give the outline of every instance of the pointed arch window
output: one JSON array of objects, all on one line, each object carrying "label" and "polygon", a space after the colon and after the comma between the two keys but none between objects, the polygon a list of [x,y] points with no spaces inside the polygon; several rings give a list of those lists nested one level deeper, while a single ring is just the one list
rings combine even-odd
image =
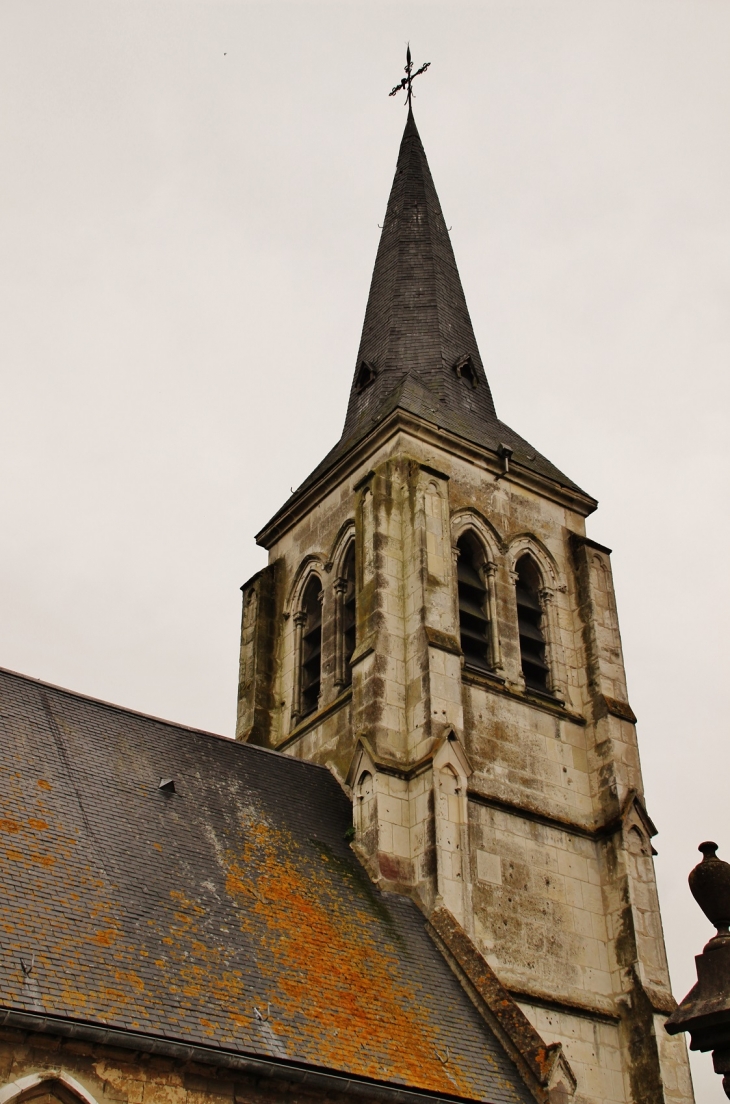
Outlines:
[{"label": "pointed arch window", "polygon": [[527,687],[547,692],[550,688],[550,672],[546,654],[546,640],[544,630],[544,614],[540,596],[542,587],[542,580],[538,569],[532,558],[526,553],[516,563],[516,595],[521,663],[523,676]]},{"label": "pointed arch window", "polygon": [[298,618],[301,633],[299,687],[300,691],[298,716],[299,720],[318,708],[321,683],[322,622],[322,587],[319,578],[313,575],[306,585]]},{"label": "pointed arch window", "polygon": [[352,673],[350,662],[355,649],[356,639],[356,585],[355,562],[355,544],[352,540],[342,562],[342,572],[335,585],[337,600],[336,613],[337,617],[336,666],[336,685],[340,690],[352,683]]},{"label": "pointed arch window", "polygon": [[489,656],[489,625],[487,595],[487,588],[480,569],[483,556],[475,539],[469,534],[465,534],[458,542],[457,579],[459,615],[460,642],[467,666],[485,670],[490,669]]},{"label": "pointed arch window", "polygon": [[465,667],[494,673],[501,669],[501,654],[497,622],[496,587],[496,565],[487,558],[481,543],[472,532],[465,532],[457,542],[457,582],[460,640]]}]

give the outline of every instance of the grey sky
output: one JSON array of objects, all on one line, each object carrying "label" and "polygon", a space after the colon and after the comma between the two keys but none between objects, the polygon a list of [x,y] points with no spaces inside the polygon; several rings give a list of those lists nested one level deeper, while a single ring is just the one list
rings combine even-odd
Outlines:
[{"label": "grey sky", "polygon": [[[448,224],[498,414],[601,502],[588,533],[612,548],[632,706],[637,712],[649,811],[659,827],[657,865],[675,993],[681,998],[693,982],[693,958],[711,932],[685,887],[699,841],[713,837],[730,858],[726,683],[728,608],[728,365],[730,361],[730,5],[706,0],[437,3],[223,3],[6,0],[0,9],[2,370],[0,417],[0,664],[138,709],[230,734],[234,726],[240,584],[265,561],[252,536],[339,437],[376,248],[406,111],[386,94],[401,76],[407,37],[416,63],[433,62],[416,87],[415,113]],[[725,1099],[708,1055],[693,1059],[698,1104]]]}]

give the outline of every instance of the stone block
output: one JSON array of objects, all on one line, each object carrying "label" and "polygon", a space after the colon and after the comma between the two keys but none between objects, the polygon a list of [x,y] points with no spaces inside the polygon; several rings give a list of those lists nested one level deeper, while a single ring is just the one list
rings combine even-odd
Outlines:
[{"label": "stone block", "polygon": [[411,842],[409,829],[398,824],[393,824],[392,831],[392,845],[394,854],[400,857],[410,857],[411,853]]},{"label": "stone block", "polygon": [[501,885],[502,883],[501,862],[498,855],[481,850],[477,850],[477,875],[480,881]]}]

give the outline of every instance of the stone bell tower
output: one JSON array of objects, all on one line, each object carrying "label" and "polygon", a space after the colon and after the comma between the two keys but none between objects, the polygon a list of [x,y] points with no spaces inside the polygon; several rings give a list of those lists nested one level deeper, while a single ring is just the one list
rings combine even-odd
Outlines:
[{"label": "stone bell tower", "polygon": [[497,418],[444,220],[413,115],[409,109],[376,261],[342,439],[257,536],[271,559],[244,587],[237,737],[328,766],[353,799],[353,846],[380,887],[414,897],[428,916],[446,916],[538,1033],[560,1040],[569,1068],[561,1098],[593,1104],[690,1104],[692,1092],[684,1042],[666,1037],[662,1023],[673,1009],[652,860],[654,827],[645,807],[633,712],[628,701],[608,549],[587,538],[584,519],[596,509],[596,501]]}]

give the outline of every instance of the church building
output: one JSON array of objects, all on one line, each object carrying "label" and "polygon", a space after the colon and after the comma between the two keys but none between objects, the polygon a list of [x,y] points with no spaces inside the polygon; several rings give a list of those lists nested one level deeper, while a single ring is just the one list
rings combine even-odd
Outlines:
[{"label": "church building", "polygon": [[244,585],[236,741],[166,722],[6,671],[0,672],[0,978],[0,1104],[281,1104],[358,1099],[389,1104],[472,1101],[490,1104],[693,1104],[685,1042],[662,1028],[676,1006],[671,993],[652,858],[654,827],[644,802],[634,716],[628,699],[608,549],[587,538],[584,523],[598,503],[497,416],[436,191],[410,105],[382,231],[341,439],[257,536],[270,562]]}]

